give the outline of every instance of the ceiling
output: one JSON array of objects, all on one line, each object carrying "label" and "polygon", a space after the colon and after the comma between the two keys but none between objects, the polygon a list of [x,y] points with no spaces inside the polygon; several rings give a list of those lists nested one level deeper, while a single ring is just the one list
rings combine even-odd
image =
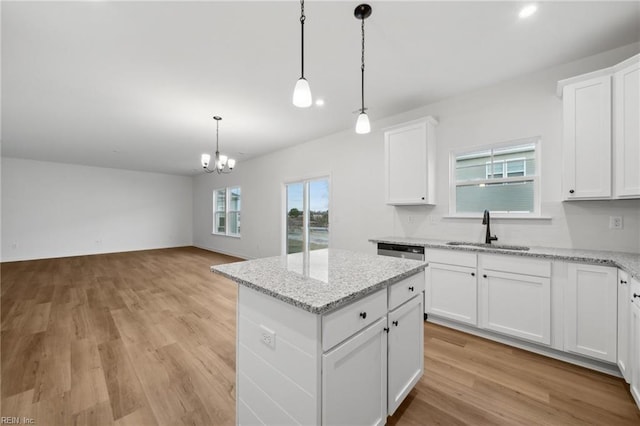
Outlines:
[{"label": "ceiling", "polygon": [[[223,116],[220,125],[220,151],[238,159],[240,168],[243,160],[354,127],[360,100],[360,24],[352,14],[358,2],[306,0],[305,73],[315,98],[325,99],[325,106],[299,109],[291,105],[291,95],[300,70],[299,1],[159,2],[95,1],[72,2],[2,2],[2,152],[3,156],[187,175],[199,173],[200,153],[215,151],[215,115]],[[577,59],[640,40],[640,1],[540,2],[538,13],[526,21],[516,17],[524,2],[424,2],[372,1],[373,13],[366,23],[366,102],[373,125],[379,119],[530,72]]]}]

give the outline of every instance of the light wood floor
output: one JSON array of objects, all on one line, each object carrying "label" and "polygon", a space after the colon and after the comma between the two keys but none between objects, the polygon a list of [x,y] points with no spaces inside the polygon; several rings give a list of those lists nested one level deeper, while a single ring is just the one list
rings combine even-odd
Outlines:
[{"label": "light wood floor", "polygon": [[[10,263],[2,264],[1,289],[1,416],[33,418],[38,425],[225,425],[234,423],[235,391],[235,310],[236,288],[232,282],[209,272],[209,265],[230,262],[233,258],[193,248],[174,249]],[[640,425],[640,414],[622,380],[431,324],[425,324],[425,375],[388,424],[395,425],[579,425]]]}]

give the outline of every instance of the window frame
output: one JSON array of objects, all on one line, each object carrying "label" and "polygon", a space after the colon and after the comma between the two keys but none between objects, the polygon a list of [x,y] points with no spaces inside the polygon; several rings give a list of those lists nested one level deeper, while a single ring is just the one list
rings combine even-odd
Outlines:
[{"label": "window frame", "polygon": [[[230,232],[229,221],[230,213],[237,213],[239,218],[241,216],[242,202],[242,191],[240,185],[232,186],[214,189],[212,193],[213,194],[212,209],[212,235],[225,236],[236,238],[241,238],[241,232],[235,233]],[[239,202],[240,206],[240,210],[231,210],[230,207],[231,191],[239,188],[240,195]],[[216,213],[224,213],[225,223],[224,227],[226,231],[222,232],[217,232]],[[220,192],[224,192],[225,196],[225,203],[224,210],[217,210],[217,194]]]},{"label": "window frame", "polygon": [[[472,182],[475,184],[489,184],[533,181],[533,212],[498,212],[491,211],[492,218],[523,219],[542,218],[541,213],[541,144],[541,136],[535,136],[497,143],[485,145],[467,147],[449,151],[449,213],[448,217],[455,218],[477,218],[482,216],[482,212],[458,213],[457,208],[456,190],[458,186],[463,186]],[[525,175],[521,176],[494,178],[488,177],[485,172],[485,179],[478,179],[456,182],[456,162],[458,157],[475,152],[484,150],[493,152],[495,150],[524,145],[531,144],[535,145],[534,155],[535,168],[532,175],[526,176],[526,162],[524,167]],[[504,160],[498,160],[503,162],[503,175],[508,174],[507,169],[507,162]],[[517,161],[523,159],[515,158],[508,161]]]}]

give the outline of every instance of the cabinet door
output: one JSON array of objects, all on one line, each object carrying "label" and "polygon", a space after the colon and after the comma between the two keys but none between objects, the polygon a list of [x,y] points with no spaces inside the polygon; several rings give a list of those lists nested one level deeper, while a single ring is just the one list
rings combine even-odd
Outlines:
[{"label": "cabinet door", "polygon": [[631,327],[630,341],[631,345],[631,355],[629,367],[631,371],[631,392],[639,408],[640,408],[640,283],[634,280],[631,281],[635,284],[631,288],[631,301],[630,305]]},{"label": "cabinet door", "polygon": [[564,124],[563,147],[563,164],[564,176],[563,183],[564,199],[568,200],[577,199],[595,199],[611,197],[611,76],[606,76],[564,86],[563,91],[563,120]]},{"label": "cabinet door", "polygon": [[616,364],[617,358],[617,284],[617,269],[594,265],[568,264],[568,279],[564,297],[565,309],[565,350]]},{"label": "cabinet door", "polygon": [[425,312],[457,321],[472,325],[477,325],[477,280],[475,268],[434,263],[430,263],[426,270]]},{"label": "cabinet door", "polygon": [[640,55],[634,59],[630,65],[620,70],[614,74],[614,108],[613,112],[614,120],[613,135],[615,158],[614,166],[615,174],[615,196],[619,198],[640,198],[640,59]]},{"label": "cabinet door", "polygon": [[630,371],[628,367],[629,355],[629,342],[630,316],[629,318],[630,306],[629,300],[630,295],[629,288],[630,288],[628,275],[623,270],[618,270],[618,275],[617,294],[618,298],[617,303],[617,331],[618,335],[617,344],[617,363],[623,376],[628,383],[630,382]]},{"label": "cabinet door", "polygon": [[387,318],[383,317],[369,327],[323,355],[322,381],[322,424],[327,425],[385,425],[387,412],[387,334],[385,330],[387,323]]},{"label": "cabinet door", "polygon": [[393,128],[385,131],[385,187],[387,204],[400,205],[435,204],[435,134],[433,127],[436,123],[435,119],[429,117],[426,119],[417,121]]},{"label": "cabinet door", "polygon": [[535,342],[549,345],[551,341],[550,323],[551,315],[550,282],[549,278],[494,271],[483,270],[481,280],[481,327],[504,334]]},{"label": "cabinet door", "polygon": [[423,312],[422,297],[418,295],[393,311],[389,313],[388,354],[388,415],[392,415],[418,381],[422,377],[424,369],[423,320]]}]

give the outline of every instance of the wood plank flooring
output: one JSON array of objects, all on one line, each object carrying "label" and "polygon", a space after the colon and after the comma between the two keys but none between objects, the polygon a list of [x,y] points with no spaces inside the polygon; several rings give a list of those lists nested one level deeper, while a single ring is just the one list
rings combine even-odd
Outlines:
[{"label": "wood plank flooring", "polygon": [[[237,260],[230,257],[194,248],[171,249],[7,263],[1,265],[1,416],[32,418],[39,425],[229,425],[235,423],[235,314],[236,286],[231,281],[210,273],[208,266]],[[425,324],[425,375],[387,424],[405,425],[640,425],[640,415],[623,380],[431,324]]]}]

